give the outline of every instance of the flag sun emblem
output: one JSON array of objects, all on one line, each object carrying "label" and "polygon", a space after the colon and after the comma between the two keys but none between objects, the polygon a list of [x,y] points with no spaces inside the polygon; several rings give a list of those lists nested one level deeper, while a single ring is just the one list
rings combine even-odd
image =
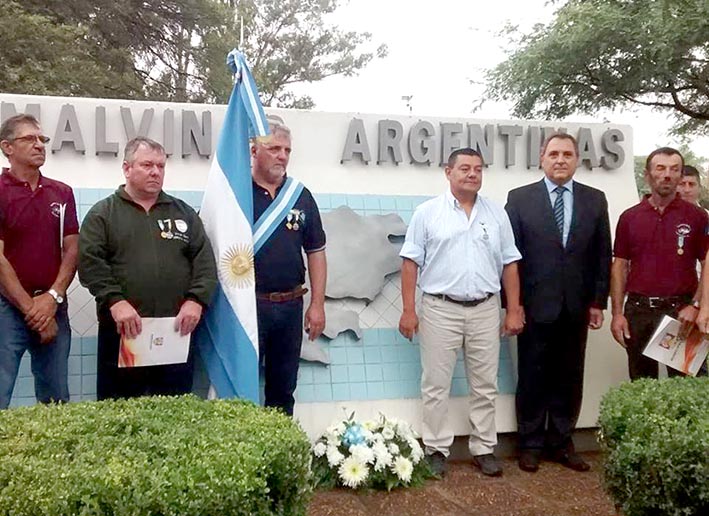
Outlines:
[{"label": "flag sun emblem", "polygon": [[254,283],[254,263],[253,246],[245,244],[236,244],[229,248],[223,255],[220,261],[220,270],[222,281],[235,288],[246,288],[250,286]]}]

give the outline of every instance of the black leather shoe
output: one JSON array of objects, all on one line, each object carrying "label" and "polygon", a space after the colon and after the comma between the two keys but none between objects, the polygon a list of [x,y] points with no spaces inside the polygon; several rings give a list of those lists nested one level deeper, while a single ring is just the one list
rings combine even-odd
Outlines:
[{"label": "black leather shoe", "polygon": [[473,456],[473,464],[481,470],[484,475],[494,477],[501,476],[503,472],[501,464],[493,454],[485,454],[481,455]]},{"label": "black leather shoe", "polygon": [[572,450],[556,450],[551,456],[552,460],[568,468],[578,472],[585,472],[590,470],[590,465],[578,454]]},{"label": "black leather shoe", "polygon": [[425,457],[433,473],[437,476],[441,478],[446,475],[447,467],[447,458],[443,453],[439,452],[435,452],[432,454]]},{"label": "black leather shoe", "polygon": [[538,450],[526,449],[521,451],[518,460],[518,464],[520,469],[527,472],[534,472],[538,471],[539,467],[540,458],[541,452]]}]

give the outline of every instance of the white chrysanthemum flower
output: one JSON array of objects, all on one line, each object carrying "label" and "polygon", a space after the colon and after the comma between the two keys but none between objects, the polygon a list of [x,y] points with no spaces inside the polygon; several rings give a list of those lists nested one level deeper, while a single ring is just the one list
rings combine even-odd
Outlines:
[{"label": "white chrysanthemum flower", "polygon": [[384,438],[386,440],[390,440],[394,438],[395,434],[394,429],[388,426],[385,426],[382,430],[381,434]]},{"label": "white chrysanthemum flower", "polygon": [[397,432],[402,438],[407,439],[413,436],[413,433],[410,425],[403,421],[398,421],[396,427]]},{"label": "white chrysanthemum flower", "polygon": [[313,452],[316,457],[321,457],[326,453],[327,449],[326,444],[320,441],[315,444],[313,448]]},{"label": "white chrysanthemum flower", "polygon": [[339,450],[336,446],[328,446],[326,452],[328,463],[331,467],[336,466],[342,462],[344,458],[344,456]]},{"label": "white chrysanthemum flower", "polygon": [[375,433],[372,438],[372,442],[376,444],[377,443],[384,443],[384,438],[382,434],[380,433]]},{"label": "white chrysanthemum flower", "polygon": [[379,472],[392,465],[393,458],[391,455],[384,444],[378,444],[373,447],[373,451],[375,456],[375,471]]},{"label": "white chrysanthemum flower", "polygon": [[345,486],[352,488],[356,488],[367,479],[369,472],[368,467],[354,456],[350,456],[342,462],[338,470],[340,478]]},{"label": "white chrysanthemum flower", "polygon": [[367,463],[374,463],[375,455],[372,449],[365,445],[359,444],[361,445],[354,445],[349,448],[349,451],[352,456],[357,458],[360,462]]},{"label": "white chrysanthemum flower", "polygon": [[373,436],[374,436],[373,432],[363,427],[361,433],[362,437],[366,440],[364,441],[371,443],[373,440]]},{"label": "white chrysanthemum flower", "polygon": [[388,447],[388,451],[393,455],[396,455],[400,453],[400,451],[399,446],[395,443],[389,443]]},{"label": "white chrysanthemum flower", "polygon": [[411,449],[411,459],[414,464],[418,464],[423,457],[424,456],[424,452],[422,448],[416,439],[411,438],[407,440],[407,443]]},{"label": "white chrysanthemum flower", "polygon": [[393,471],[402,482],[406,483],[410,482],[413,470],[413,465],[410,460],[402,456],[396,458],[392,467]]}]

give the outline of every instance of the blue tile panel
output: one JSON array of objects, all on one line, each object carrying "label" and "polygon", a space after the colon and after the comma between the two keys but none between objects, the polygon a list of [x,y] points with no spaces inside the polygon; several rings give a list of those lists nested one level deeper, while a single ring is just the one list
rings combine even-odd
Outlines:
[{"label": "blue tile panel", "polygon": [[[326,344],[332,362],[330,366],[306,362],[301,362],[296,399],[300,403],[337,401],[419,398],[421,369],[418,342],[410,343],[401,336],[395,328],[365,329],[362,340],[357,340],[351,332],[347,332]],[[365,194],[319,193],[314,195],[321,211],[325,212],[343,206],[348,206],[362,215],[397,213],[408,223],[416,207],[431,197],[425,196],[398,196]],[[69,383],[71,400],[95,400],[97,336],[84,337],[74,336],[69,361]],[[25,355],[21,364],[11,406],[29,405],[34,403],[34,381],[31,374],[29,356]],[[502,340],[498,385],[501,393],[512,394],[516,383],[507,340]],[[115,188],[101,189],[74,189],[80,221],[96,202],[112,194]],[[451,392],[452,396],[465,396],[468,390],[463,365],[459,357],[454,373]],[[203,192],[198,191],[169,192],[186,201],[196,209],[200,208]],[[208,381],[202,373],[195,378],[195,391],[206,392]]]},{"label": "blue tile panel", "polygon": [[[358,341],[349,331],[325,344],[330,354],[331,365],[324,365],[319,363],[301,362],[296,398],[297,402],[310,402],[362,400],[399,399],[420,398],[420,388],[421,370],[418,340],[412,343],[404,339],[395,328],[375,328],[363,330],[363,339]],[[498,389],[501,394],[514,394],[516,379],[510,354],[510,342],[504,337],[501,342],[498,378]],[[467,396],[468,388],[462,356],[460,352],[453,376],[451,396]]]}]

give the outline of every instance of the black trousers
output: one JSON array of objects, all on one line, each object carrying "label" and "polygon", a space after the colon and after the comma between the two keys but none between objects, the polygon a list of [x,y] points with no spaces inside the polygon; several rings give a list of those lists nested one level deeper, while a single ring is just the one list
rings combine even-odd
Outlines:
[{"label": "black trousers", "polygon": [[192,389],[194,364],[194,347],[191,342],[187,363],[181,364],[126,368],[118,368],[117,364],[120,340],[120,336],[117,332],[115,322],[109,317],[99,317],[98,334],[97,371],[97,400],[127,398],[155,395],[180,395],[190,393]]},{"label": "black trousers", "polygon": [[[660,322],[665,315],[676,318],[680,309],[691,303],[691,295],[687,295],[682,302],[662,304],[653,309],[646,303],[636,301],[630,295],[624,307],[624,314],[628,322],[631,337],[625,340],[628,359],[628,367],[631,380],[642,378],[658,378],[659,370],[659,365],[657,361],[641,354],[650,340]],[[683,372],[667,367],[668,376],[684,376]],[[706,376],[708,371],[704,363],[697,376]]]},{"label": "black trousers", "polygon": [[263,368],[265,381],[264,394],[265,394],[264,405],[268,407],[277,407],[282,408],[288,416],[293,414],[294,402],[293,394],[297,385],[297,378],[303,335],[303,298],[278,303],[259,299],[257,305],[260,360]]},{"label": "black trousers", "polygon": [[577,423],[582,400],[585,354],[588,330],[588,316],[575,317],[565,311],[555,321],[548,323],[528,321],[524,331],[518,337],[518,381],[516,397],[516,410],[520,449],[559,449],[572,445],[571,437]]}]

